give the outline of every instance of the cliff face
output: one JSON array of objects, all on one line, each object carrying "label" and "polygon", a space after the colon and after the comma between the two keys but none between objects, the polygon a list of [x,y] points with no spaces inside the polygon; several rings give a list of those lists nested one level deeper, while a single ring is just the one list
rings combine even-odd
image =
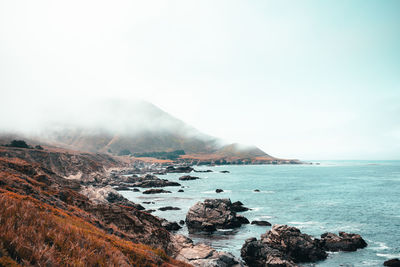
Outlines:
[{"label": "cliff face", "polygon": [[33,164],[38,164],[43,168],[65,178],[87,181],[94,181],[103,175],[106,169],[114,167],[123,166],[124,163],[106,154],[95,154],[78,152],[51,148],[43,150],[36,149],[1,147],[0,145],[0,157],[9,158],[17,158]]},{"label": "cliff face", "polygon": [[[81,187],[79,181],[66,179],[46,167],[50,167],[62,173],[68,166],[68,161],[76,157],[86,171],[93,170],[98,171],[105,166],[93,164],[93,158],[66,152],[50,154],[43,151],[24,151],[20,149],[2,148],[0,160],[0,265],[18,264],[23,265],[42,265],[63,266],[67,265],[104,266],[188,266],[183,263],[172,259],[168,255],[171,251],[171,235],[162,227],[159,219],[149,214],[139,211],[132,207],[128,207],[107,203],[99,205],[93,203],[86,197],[78,193]],[[115,164],[106,159],[102,158],[105,163]],[[43,159],[44,163],[40,164],[39,159]]]}]

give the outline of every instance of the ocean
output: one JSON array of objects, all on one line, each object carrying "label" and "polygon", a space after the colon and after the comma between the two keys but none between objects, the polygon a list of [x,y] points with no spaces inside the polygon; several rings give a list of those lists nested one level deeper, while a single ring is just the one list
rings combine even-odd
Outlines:
[{"label": "ocean", "polygon": [[[244,165],[207,167],[209,166],[196,167],[197,170],[212,169],[211,173],[191,173],[192,176],[198,176],[202,179],[190,181],[179,181],[178,178],[184,174],[169,174],[158,177],[179,182],[185,187],[167,187],[163,189],[173,192],[169,194],[144,195],[140,192],[124,191],[119,192],[132,201],[141,204],[148,209],[155,209],[166,206],[172,206],[182,208],[176,211],[157,211],[152,214],[172,221],[184,220],[187,210],[197,202],[209,198],[230,198],[232,202],[239,201],[252,210],[240,213],[250,220],[266,220],[273,224],[285,224],[297,227],[304,233],[318,237],[325,232],[335,232],[342,231],[360,234],[368,242],[368,247],[354,252],[339,252],[330,254],[327,260],[302,266],[382,266],[383,262],[389,258],[400,257],[400,161],[321,161],[319,165]],[[195,241],[209,244],[215,248],[227,251],[240,257],[240,248],[248,237],[258,237],[271,228],[266,226],[245,225],[238,229],[218,231],[211,235],[190,235],[185,227],[177,232],[187,235]],[[222,193],[215,193],[216,188],[224,189]],[[156,204],[143,204],[144,201],[154,201]],[[219,173],[224,169],[231,173]],[[182,194],[176,191],[183,188]],[[257,188],[261,192],[253,192]]]}]

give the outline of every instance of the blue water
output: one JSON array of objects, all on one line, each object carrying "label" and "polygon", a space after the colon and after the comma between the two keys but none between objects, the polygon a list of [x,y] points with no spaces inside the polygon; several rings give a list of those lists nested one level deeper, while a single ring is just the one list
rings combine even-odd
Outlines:
[{"label": "blue water", "polygon": [[[324,232],[335,232],[342,231],[360,233],[370,246],[355,252],[342,252],[329,254],[328,259],[309,266],[382,266],[383,261],[395,257],[400,257],[400,161],[324,161],[319,165],[263,165],[202,167],[197,169],[213,169],[213,173],[192,173],[191,175],[200,176],[201,180],[187,181],[179,181],[184,187],[184,193],[178,193],[179,187],[168,187],[164,189],[174,192],[170,194],[145,195],[125,190],[120,193],[134,202],[155,201],[155,204],[141,204],[148,209],[155,209],[168,205],[180,207],[180,211],[157,211],[152,214],[174,221],[184,220],[187,210],[198,201],[208,198],[229,198],[233,201],[239,200],[253,210],[241,213],[250,220],[266,220],[274,224],[286,224],[297,227],[303,232],[317,237]],[[247,237],[258,237],[271,228],[251,225],[246,225],[234,231],[220,231],[210,236],[189,235],[194,241],[207,243],[216,248],[225,250],[239,256],[241,247]],[[175,181],[183,174],[169,174],[159,177]],[[188,235],[186,226],[179,233]],[[223,193],[215,193],[216,188],[224,189]],[[227,174],[219,173],[220,170],[230,170]],[[253,192],[258,188],[261,192]]]}]

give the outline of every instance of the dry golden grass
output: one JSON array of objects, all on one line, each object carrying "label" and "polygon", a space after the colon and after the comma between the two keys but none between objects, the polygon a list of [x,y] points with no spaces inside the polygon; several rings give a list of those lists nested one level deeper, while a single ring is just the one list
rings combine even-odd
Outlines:
[{"label": "dry golden grass", "polygon": [[169,258],[162,250],[154,249],[142,244],[136,244],[106,233],[98,228],[78,217],[68,214],[64,211],[43,203],[28,196],[23,196],[0,188],[0,248],[3,252],[0,258],[0,266],[18,266],[17,263],[26,266],[149,266],[189,266],[181,262]]}]

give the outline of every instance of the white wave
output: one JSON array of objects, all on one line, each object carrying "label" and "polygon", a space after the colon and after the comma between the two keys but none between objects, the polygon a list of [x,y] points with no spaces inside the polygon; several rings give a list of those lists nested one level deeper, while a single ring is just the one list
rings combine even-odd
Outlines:
[{"label": "white wave", "polygon": [[389,258],[387,259],[392,258],[396,258],[400,257],[400,253],[396,254],[389,254],[377,253],[376,255],[380,257]]},{"label": "white wave", "polygon": [[386,243],[382,242],[373,242],[377,245],[379,246],[375,247],[371,247],[371,249],[376,250],[384,250],[389,249],[391,248],[387,246]]}]

